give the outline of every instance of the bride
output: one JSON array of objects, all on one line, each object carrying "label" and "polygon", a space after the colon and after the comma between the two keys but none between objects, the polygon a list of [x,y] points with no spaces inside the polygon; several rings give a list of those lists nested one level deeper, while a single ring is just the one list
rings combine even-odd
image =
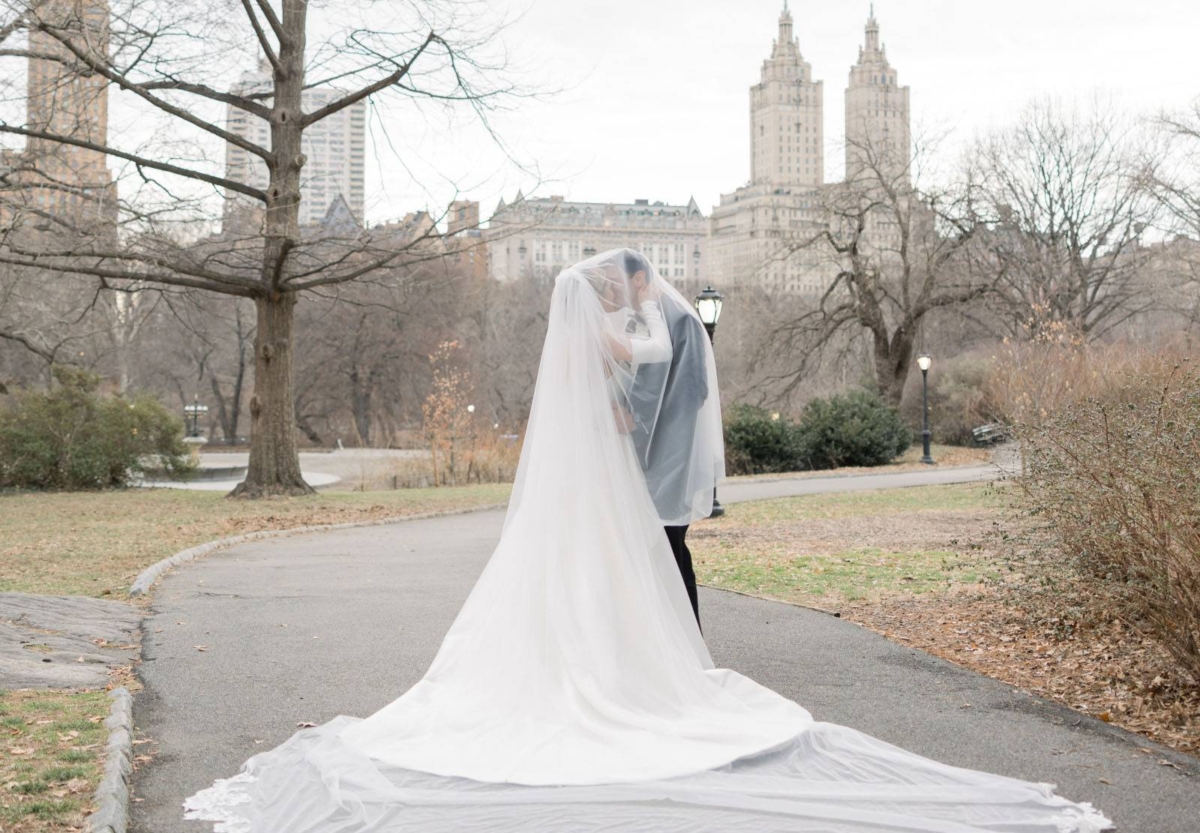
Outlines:
[{"label": "bride", "polygon": [[[1050,786],[946,766],[841,726],[817,722],[801,706],[735,672],[713,667],[647,482],[634,434],[662,418],[662,407],[646,407],[645,368],[670,361],[673,349],[666,322],[695,312],[651,267],[642,279],[628,273],[628,249],[595,256],[563,271],[556,280],[530,419],[505,524],[495,551],[449,631],[425,677],[391,704],[365,719],[337,717],[245,762],[241,772],[187,799],[184,817],[212,821],[220,833],[386,833],[403,831],[732,831],[1086,833],[1111,826],[1097,810],[1056,796]],[[703,400],[672,466],[685,524],[710,513],[713,485],[724,473],[716,378],[710,345],[703,341]]]}]

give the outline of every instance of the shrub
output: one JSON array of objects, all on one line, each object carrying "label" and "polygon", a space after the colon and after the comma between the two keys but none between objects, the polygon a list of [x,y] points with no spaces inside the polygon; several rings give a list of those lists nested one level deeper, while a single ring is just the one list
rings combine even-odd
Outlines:
[{"label": "shrub", "polygon": [[11,404],[0,411],[0,487],[79,490],[126,485],[131,475],[155,466],[181,472],[188,467],[182,422],[151,397],[102,396],[97,392],[99,376],[74,368],[56,365],[53,372],[57,384],[47,391],[31,391],[16,393]]},{"label": "shrub", "polygon": [[874,393],[858,389],[847,394],[812,400],[805,406],[796,434],[805,468],[824,469],[852,466],[874,466],[889,463],[902,454],[912,443],[912,432],[897,412],[890,408]]},{"label": "shrub", "polygon": [[[1084,616],[1102,623],[1116,615],[1157,638],[1195,682],[1200,683],[1200,373],[1193,362],[1160,355],[1155,362],[1131,356],[1129,362],[1138,372],[1110,376],[1079,374],[1090,379],[1090,396],[1065,403],[1049,418],[1019,424],[1026,474],[1019,480],[1024,508],[1038,520],[1049,556],[1035,551],[1028,565],[1036,573],[1038,563],[1062,557],[1083,588]],[[1072,354],[1065,359],[1073,367],[1079,358]]]},{"label": "shrub", "polygon": [[729,474],[753,474],[795,471],[803,467],[803,454],[799,443],[795,424],[788,418],[748,404],[737,404],[726,410],[724,427],[727,470]]},{"label": "shrub", "polygon": [[[993,362],[980,355],[963,355],[935,362],[929,374],[929,419],[934,441],[949,445],[969,446],[974,444],[972,429],[981,425],[1001,420],[1002,416],[991,409],[985,394],[993,369]],[[923,424],[921,378],[920,372],[912,374],[901,413],[909,425],[919,434]]]}]

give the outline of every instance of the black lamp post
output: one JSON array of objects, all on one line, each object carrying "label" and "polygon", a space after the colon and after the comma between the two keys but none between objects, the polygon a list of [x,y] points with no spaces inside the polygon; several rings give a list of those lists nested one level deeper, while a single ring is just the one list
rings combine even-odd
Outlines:
[{"label": "black lamp post", "polygon": [[[695,307],[699,316],[707,331],[711,343],[714,337],[715,327],[720,317],[723,305],[723,296],[710,285],[694,298]],[[723,515],[725,511],[717,499],[717,492],[714,486],[713,507],[711,517],[718,517]]]},{"label": "black lamp post", "polygon": [[209,407],[199,404],[198,399],[198,395],[196,393],[194,403],[184,406],[185,418],[190,418],[191,422],[191,429],[188,436],[194,438],[199,437],[199,420],[201,415],[207,413]]},{"label": "black lamp post", "polygon": [[924,353],[917,357],[917,363],[922,373],[923,379],[923,429],[922,433],[923,445],[923,455],[920,462],[931,465],[936,464],[931,455],[931,433],[929,425],[928,390],[928,372],[932,363],[932,357]]}]

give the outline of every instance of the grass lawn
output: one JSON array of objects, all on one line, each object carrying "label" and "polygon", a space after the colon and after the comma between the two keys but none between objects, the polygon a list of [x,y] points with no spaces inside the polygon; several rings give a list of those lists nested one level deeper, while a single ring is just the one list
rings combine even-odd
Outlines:
[{"label": "grass lawn", "polygon": [[724,517],[696,525],[694,538],[697,575],[702,584],[826,608],[892,594],[915,595],[973,586],[995,575],[997,570],[978,539],[1003,509],[1003,492],[983,483],[802,496],[727,506]]},{"label": "grass lawn", "polygon": [[503,483],[470,486],[370,492],[331,492],[308,497],[258,500],[226,500],[221,493],[166,489],[147,490],[137,489],[79,493],[19,493],[0,496],[0,591],[123,597],[136,575],[144,568],[180,550],[215,539],[252,531],[367,520],[507,502],[511,486]]},{"label": "grass lawn", "polygon": [[[848,467],[800,472],[732,476],[731,481],[766,479],[824,477],[862,474],[925,470],[928,466],[920,462],[924,450],[919,443],[912,446],[893,462],[876,467]],[[979,465],[991,461],[995,449],[931,444],[931,455],[939,468],[946,468]]]},{"label": "grass lawn", "polygon": [[102,723],[109,711],[109,700],[105,692],[0,691],[0,808],[0,829],[9,833],[40,833],[81,829],[103,770],[100,753],[107,742],[107,731]]}]

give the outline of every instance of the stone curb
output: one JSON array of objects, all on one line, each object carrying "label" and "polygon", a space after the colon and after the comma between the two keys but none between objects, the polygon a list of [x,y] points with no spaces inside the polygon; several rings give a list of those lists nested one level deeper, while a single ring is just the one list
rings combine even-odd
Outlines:
[{"label": "stone curb", "polygon": [[171,568],[194,560],[209,553],[252,541],[292,535],[385,525],[403,522],[502,509],[507,503],[496,503],[461,509],[442,510],[415,514],[394,516],[374,520],[296,527],[277,530],[263,530],[211,541],[179,552],[152,565],[139,573],[129,589],[129,597],[147,596],[156,581]]},{"label": "stone curb", "polygon": [[126,833],[128,822],[129,793],[133,759],[133,746],[132,695],[124,686],[110,691],[109,696],[112,701],[109,716],[104,723],[109,732],[105,755],[104,775],[96,791],[94,802],[97,809],[86,818],[86,830],[90,833]]}]

